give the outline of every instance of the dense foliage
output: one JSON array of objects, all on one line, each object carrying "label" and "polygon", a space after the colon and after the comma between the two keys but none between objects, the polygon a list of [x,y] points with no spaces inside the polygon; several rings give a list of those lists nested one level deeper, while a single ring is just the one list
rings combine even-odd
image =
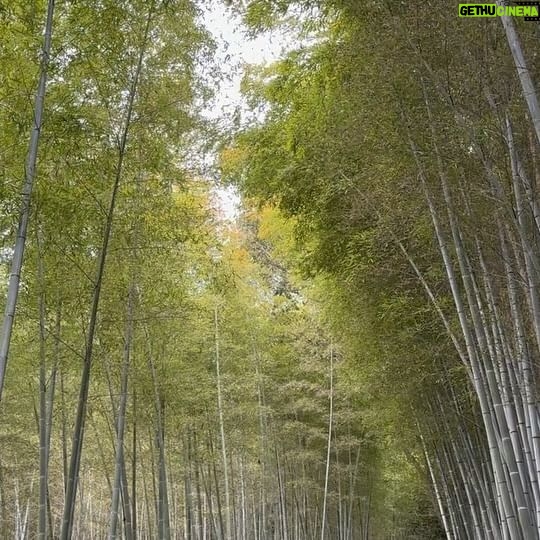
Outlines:
[{"label": "dense foliage", "polygon": [[[246,67],[242,88],[249,111],[215,141],[223,121],[211,126],[203,113],[219,71],[212,58],[215,44],[204,26],[204,4],[189,0],[58,1],[0,2],[0,214],[2,295],[6,300],[0,347],[0,534],[1,538],[146,538],[200,540],[534,539],[540,535],[540,422],[538,404],[540,340],[540,213],[536,186],[540,180],[540,110],[534,82],[540,80],[536,24],[515,19],[461,19],[442,1],[258,0],[224,3],[242,19],[252,37],[276,27],[299,41],[274,65]],[[219,176],[240,192],[244,202],[234,221],[223,219],[216,204],[221,189],[210,176]],[[207,165],[215,155],[199,157],[200,150],[219,146],[218,168],[208,175]]]}]

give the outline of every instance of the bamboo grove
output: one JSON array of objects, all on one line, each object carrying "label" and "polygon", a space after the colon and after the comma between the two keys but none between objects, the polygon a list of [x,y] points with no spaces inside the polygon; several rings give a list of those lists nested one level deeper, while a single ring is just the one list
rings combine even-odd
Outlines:
[{"label": "bamboo grove", "polygon": [[[440,1],[262,0],[198,2],[194,0],[14,0],[0,3],[0,259],[4,315],[0,345],[0,537],[20,539],[345,540],[540,539],[540,212],[537,191],[540,180],[539,24],[514,17],[460,19],[456,7]],[[204,20],[211,6],[230,11],[252,38],[276,31],[290,40],[279,62],[263,66],[246,66],[235,119],[209,120],[205,113],[225,74],[215,57],[217,44]],[[223,219],[219,191],[237,189],[243,204],[233,220]]]}]

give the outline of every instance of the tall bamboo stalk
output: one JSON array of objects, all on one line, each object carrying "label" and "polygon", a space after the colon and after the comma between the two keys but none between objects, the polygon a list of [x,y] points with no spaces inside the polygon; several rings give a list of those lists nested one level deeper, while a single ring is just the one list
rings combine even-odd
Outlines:
[{"label": "tall bamboo stalk", "polygon": [[23,187],[19,221],[10,272],[5,309],[0,340],[0,401],[2,397],[6,369],[19,289],[30,211],[31,198],[36,172],[38,149],[42,126],[44,106],[50,58],[55,0],[48,0],[47,11],[39,79],[34,105],[33,124],[25,166],[25,178]]},{"label": "tall bamboo stalk", "polygon": [[[127,303],[127,316],[125,333],[124,354],[121,377],[120,400],[119,400],[117,417],[115,451],[116,449],[115,467],[110,515],[110,521],[108,539],[113,540],[117,537],[118,513],[120,496],[121,484],[125,486],[125,482],[122,482],[122,472],[125,466],[124,455],[124,441],[125,423],[128,395],[128,383],[131,358],[131,354],[133,335],[134,302],[135,288],[135,284],[132,282],[129,289]],[[126,540],[131,540],[133,533],[131,529],[131,524],[126,519]],[[125,500],[124,508],[128,507],[129,502]]]},{"label": "tall bamboo stalk", "polygon": [[221,362],[220,353],[219,330],[218,311],[217,304],[214,309],[214,330],[216,375],[218,415],[219,423],[221,450],[225,496],[225,537],[230,539],[232,530],[231,521],[230,491],[229,482],[229,470],[227,456],[227,452],[224,421],[224,412],[222,392]]},{"label": "tall bamboo stalk", "polygon": [[327,511],[328,487],[330,471],[330,457],[332,440],[333,420],[333,416],[334,384],[333,386],[334,372],[333,347],[331,344],[330,349],[330,369],[329,406],[328,431],[327,444],[326,464],[325,469],[325,479],[323,500],[321,534],[321,540],[324,540],[326,531]]}]

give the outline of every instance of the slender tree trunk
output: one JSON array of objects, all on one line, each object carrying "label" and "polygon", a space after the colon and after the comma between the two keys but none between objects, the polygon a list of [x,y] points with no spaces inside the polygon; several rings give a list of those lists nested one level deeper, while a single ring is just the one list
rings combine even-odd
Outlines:
[{"label": "slender tree trunk", "polygon": [[[217,539],[222,540],[223,538],[223,526],[219,494],[219,488],[216,483],[217,494],[219,526],[218,525],[215,516],[212,497],[211,486],[212,476],[210,463],[207,461],[207,475],[205,475],[201,464],[200,464],[204,490],[208,507],[209,517],[210,515],[211,530]],[[213,460],[213,451],[210,458]],[[214,477],[215,475],[215,467],[214,469]]]},{"label": "slender tree trunk", "polygon": [[[127,318],[125,334],[124,355],[124,360],[122,368],[121,380],[120,399],[118,407],[116,434],[116,455],[111,507],[110,511],[109,540],[114,540],[117,536],[118,515],[121,483],[125,484],[122,480],[122,470],[125,469],[124,452],[124,441],[125,423],[128,395],[128,383],[131,357],[131,353],[133,334],[133,322],[135,286],[132,282],[129,290],[127,304]],[[132,533],[130,525],[126,530],[127,540],[131,540]],[[125,501],[124,507],[128,506],[128,501]]]},{"label": "slender tree trunk", "polygon": [[277,444],[275,448],[276,467],[278,486],[279,501],[278,514],[280,518],[280,522],[281,536],[282,540],[288,540],[289,535],[288,526],[286,500],[286,492],[285,482],[283,476],[283,469],[279,455]]},{"label": "slender tree trunk", "polygon": [[[168,491],[165,452],[165,422],[164,418],[165,404],[160,394],[156,370],[152,356],[151,351],[149,351],[148,360],[150,367],[154,389],[155,415],[155,439],[158,456],[158,487],[157,508],[158,536],[159,540],[170,540],[170,520],[168,496]],[[146,338],[150,344],[148,331],[146,329]]]},{"label": "slender tree trunk", "polygon": [[184,505],[185,509],[184,516],[184,536],[185,540],[194,540],[194,531],[195,525],[193,504],[192,471],[192,461],[189,429],[184,436],[183,446],[184,454]]},{"label": "slender tree trunk", "polygon": [[131,493],[131,502],[132,508],[131,513],[133,537],[134,539],[138,539],[137,499],[138,501],[137,494],[137,417],[136,394],[134,390],[132,403],[133,413],[132,451],[131,462],[131,480],[132,484]]},{"label": "slender tree trunk", "polygon": [[[355,495],[356,482],[358,469],[359,466],[361,449],[358,448],[355,462],[354,471],[351,471],[349,483],[349,499],[348,518],[346,540],[352,540],[353,536],[352,526],[353,506]],[[351,466],[351,463],[348,465]]]},{"label": "slender tree trunk", "polygon": [[[148,536],[151,538],[153,533],[152,524],[153,522],[151,509],[149,492],[147,480],[147,473],[144,460],[141,455],[141,475],[143,483],[144,503]],[[155,494],[155,483],[154,478],[155,476],[153,462],[152,458],[151,469],[152,472],[153,490]],[[150,435],[150,443],[152,447],[152,438]],[[139,453],[143,454],[139,447]],[[153,456],[153,449],[150,454]],[[139,441],[139,446],[141,445],[141,441]]]},{"label": "slender tree trunk", "polygon": [[19,221],[11,266],[4,317],[0,339],[0,401],[2,396],[11,336],[14,320],[19,289],[30,211],[31,196],[35,179],[38,148],[41,131],[50,56],[55,0],[49,0],[48,4],[39,80],[37,92],[35,97],[33,125],[25,167],[25,179],[23,189]]},{"label": "slender tree trunk", "polygon": [[332,439],[333,421],[333,395],[334,391],[333,384],[334,371],[333,358],[333,347],[331,344],[330,353],[330,378],[329,401],[329,409],[328,432],[327,449],[325,475],[325,482],[323,500],[322,516],[321,535],[321,540],[324,540],[326,532],[325,530],[327,518],[327,508],[328,490],[330,467],[330,459]]},{"label": "slender tree trunk", "polygon": [[267,538],[265,537],[267,496],[266,498],[266,463],[267,441],[266,417],[264,410],[265,403],[264,390],[264,385],[261,370],[259,354],[252,337],[253,349],[255,365],[255,373],[257,381],[257,399],[259,427],[259,453],[260,475],[260,516],[259,520],[261,525],[258,529],[257,540]]},{"label": "slender tree trunk", "polygon": [[225,538],[230,539],[232,530],[231,525],[231,512],[230,499],[229,476],[224,421],[224,412],[222,392],[222,382],[220,362],[219,330],[218,313],[218,309],[215,305],[214,312],[215,348],[216,375],[217,387],[218,412],[223,471],[225,496],[225,530],[224,534]]},{"label": "slender tree trunk", "polygon": [[[38,539],[43,540],[47,539],[47,503],[49,499],[48,494],[48,471],[50,436],[50,423],[52,419],[52,407],[54,387],[51,375],[51,391],[49,400],[47,385],[46,346],[46,320],[45,287],[43,263],[42,243],[38,233],[37,237],[38,251],[38,278],[40,283],[39,306],[39,357],[40,361],[39,368],[39,438],[40,442],[39,457],[39,506]],[[55,376],[55,368],[51,374]]]},{"label": "slender tree trunk", "polygon": [[[46,445],[47,451],[46,461],[47,467],[47,477],[48,475],[51,441],[52,433],[53,417],[54,401],[56,388],[56,384],[60,359],[60,339],[61,327],[62,309],[60,301],[56,309],[55,332],[54,339],[55,343],[54,350],[54,363],[50,377],[49,388],[47,403],[47,441]],[[47,486],[47,502],[48,524],[48,532],[49,540],[55,539],[50,496],[49,488]]]},{"label": "slender tree trunk", "polygon": [[240,540],[247,540],[247,503],[245,479],[244,470],[244,460],[243,455],[240,460],[240,464],[239,468],[240,472],[241,507],[240,528],[240,532],[239,536]]},{"label": "slender tree trunk", "polygon": [[[211,465],[216,492],[216,500],[219,523],[220,539],[223,540],[229,540],[225,532],[225,527],[223,519],[223,510],[221,502],[220,488],[218,478],[216,466],[216,461],[212,439],[212,434],[210,431],[208,435],[209,436],[208,443],[209,441],[211,456]],[[208,464],[209,472],[210,477],[210,464]]]},{"label": "slender tree trunk", "polygon": [[438,485],[439,484],[435,475],[435,473],[424,442],[423,437],[422,438],[422,443],[424,451],[424,454],[427,466],[430,476],[433,490],[434,490],[440,517],[443,524],[443,526],[447,540],[454,540],[455,538],[452,532],[451,532],[445,507]]}]

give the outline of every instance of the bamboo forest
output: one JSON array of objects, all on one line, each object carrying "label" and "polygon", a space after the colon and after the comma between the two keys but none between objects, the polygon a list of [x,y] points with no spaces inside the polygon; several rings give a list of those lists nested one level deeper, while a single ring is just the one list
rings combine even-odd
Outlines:
[{"label": "bamboo forest", "polygon": [[437,0],[0,0],[0,429],[0,540],[540,540],[540,3],[496,0],[491,4],[462,4]]}]

